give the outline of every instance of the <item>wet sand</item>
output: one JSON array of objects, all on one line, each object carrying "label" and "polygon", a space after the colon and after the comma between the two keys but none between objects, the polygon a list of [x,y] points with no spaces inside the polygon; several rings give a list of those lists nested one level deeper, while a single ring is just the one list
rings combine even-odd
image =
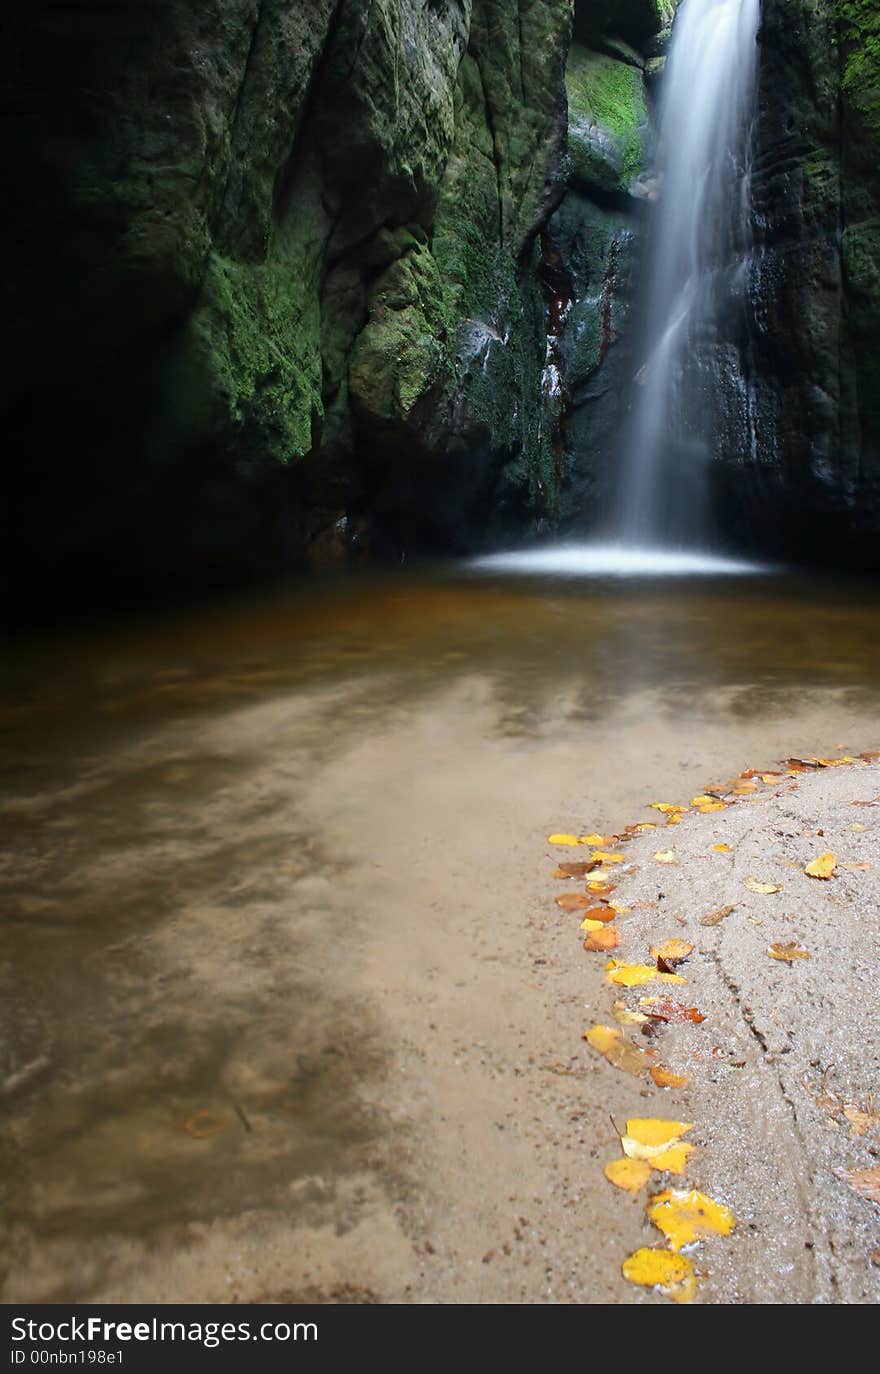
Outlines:
[{"label": "wet sand", "polygon": [[[181,1301],[662,1302],[622,1281],[620,1200],[600,1176],[608,1151],[608,1115],[631,1110],[633,1085],[612,1079],[579,1038],[605,997],[600,964],[587,958],[552,902],[550,831],[616,830],[658,795],[683,800],[713,777],[789,755],[876,746],[880,673],[880,614],[867,594],[775,581],[681,586],[508,582],[450,577],[385,581],[254,602],[13,646],[3,692],[3,888],[0,1197],[6,1223],[0,1258],[3,1301]],[[710,1291],[713,1301],[762,1300],[733,1280]],[[807,1275],[793,1280],[792,1302],[827,1299]]]}]

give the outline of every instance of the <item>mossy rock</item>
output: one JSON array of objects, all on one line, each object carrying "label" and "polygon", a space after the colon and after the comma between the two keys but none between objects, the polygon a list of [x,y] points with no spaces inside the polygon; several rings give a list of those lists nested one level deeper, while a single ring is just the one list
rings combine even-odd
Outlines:
[{"label": "mossy rock", "polygon": [[569,109],[568,144],[572,183],[588,190],[628,193],[648,161],[650,129],[642,70],[631,64],[573,44],[566,69],[566,85]]}]

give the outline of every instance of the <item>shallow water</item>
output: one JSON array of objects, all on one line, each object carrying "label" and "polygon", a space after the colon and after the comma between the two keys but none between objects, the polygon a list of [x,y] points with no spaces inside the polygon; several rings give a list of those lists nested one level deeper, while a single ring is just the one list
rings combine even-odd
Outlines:
[{"label": "shallow water", "polygon": [[[510,1194],[564,1196],[562,1135],[550,1163],[527,1130],[549,1139],[559,1086],[528,1088],[535,1124],[513,1139],[532,1060],[558,1055],[559,1011],[542,944],[549,830],[616,829],[657,795],[676,801],[735,770],[793,754],[876,747],[880,699],[880,611],[873,588],[776,576],[657,578],[510,576],[461,568],[332,583],[7,645],[1,698],[3,815],[0,1087],[13,1118],[0,1160],[7,1233],[5,1299],[210,1299],[335,1292],[368,1266],[371,1293],[407,1301],[417,1281],[429,1300],[565,1300],[571,1286],[562,1211],[553,1225],[560,1254],[551,1280],[540,1265],[516,1276],[478,1260]],[[472,1246],[477,1269],[464,1273],[460,1253],[438,1277],[413,1272],[411,1235],[421,1227],[436,1239],[444,1209],[457,1247]],[[191,1134],[196,1113],[211,1112],[209,1136]],[[581,1262],[573,1230],[570,1272]]]}]

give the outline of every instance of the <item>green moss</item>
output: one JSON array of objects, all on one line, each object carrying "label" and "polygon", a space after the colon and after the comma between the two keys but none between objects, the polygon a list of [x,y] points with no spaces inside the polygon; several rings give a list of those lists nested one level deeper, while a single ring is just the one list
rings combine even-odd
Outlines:
[{"label": "green moss", "polygon": [[306,452],[311,446],[313,415],[322,416],[318,293],[310,287],[306,260],[293,244],[279,245],[266,263],[246,264],[211,253],[201,295],[191,326],[198,362],[207,375],[219,423],[231,423],[243,440],[243,431],[252,430],[252,440],[278,461],[286,462]]},{"label": "green moss", "polygon": [[865,121],[873,134],[880,139],[880,11],[875,0],[835,0],[843,49],[843,91],[850,104]]},{"label": "green moss", "polygon": [[576,176],[585,181],[627,190],[646,164],[648,120],[642,71],[630,64],[573,44],[566,69],[566,85],[569,108],[569,148]]}]

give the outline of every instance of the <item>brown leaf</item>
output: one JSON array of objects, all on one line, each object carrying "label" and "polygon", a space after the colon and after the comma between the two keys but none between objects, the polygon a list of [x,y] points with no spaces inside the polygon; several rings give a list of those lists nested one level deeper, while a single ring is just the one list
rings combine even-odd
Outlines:
[{"label": "brown leaf", "polygon": [[699,919],[699,924],[703,926],[714,926],[719,924],[736,909],[737,904],[729,904],[716,909],[705,914]]},{"label": "brown leaf", "polygon": [[652,1019],[667,1022],[689,1022],[695,1024],[701,1024],[706,1018],[698,1009],[686,1006],[671,999],[647,999],[640,999],[639,1005],[643,1007],[647,1015]]},{"label": "brown leaf", "polygon": [[[587,910],[595,903],[595,895],[584,892],[568,892],[558,895],[555,899],[556,904],[565,911]],[[613,919],[613,916],[608,918]]]},{"label": "brown leaf", "polygon": [[855,1192],[880,1206],[880,1166],[853,1170],[846,1170],[836,1169],[832,1171]]},{"label": "brown leaf", "polygon": [[619,946],[621,938],[619,932],[612,923],[599,930],[590,932],[583,944],[583,948],[588,951],[609,951]]},{"label": "brown leaf", "polygon": [[578,878],[584,876],[600,866],[600,861],[590,860],[588,861],[565,863],[559,865],[553,874],[553,878]]}]

